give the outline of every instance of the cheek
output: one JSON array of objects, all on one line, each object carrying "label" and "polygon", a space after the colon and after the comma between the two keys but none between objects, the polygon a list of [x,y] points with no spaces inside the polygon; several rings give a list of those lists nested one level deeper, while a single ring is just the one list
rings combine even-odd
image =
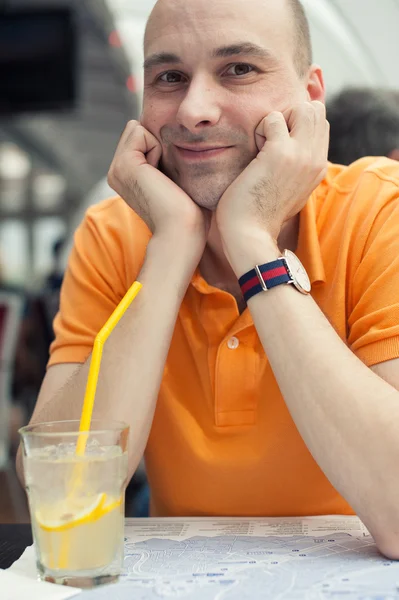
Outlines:
[{"label": "cheek", "polygon": [[172,111],[165,102],[158,102],[153,100],[148,100],[144,97],[142,114],[140,120],[141,124],[156,137],[159,139],[159,134],[163,126],[170,122]]},{"label": "cheek", "polygon": [[159,117],[155,108],[153,104],[144,102],[140,121],[144,128],[151,132],[155,137],[160,128],[159,121]]},{"label": "cheek", "polygon": [[255,131],[259,124],[270,111],[270,109],[267,97],[263,98],[259,93],[244,97],[236,98],[232,104],[234,111],[230,110],[229,121],[233,125],[233,129],[239,128],[245,135],[248,151],[252,154],[256,154],[257,150],[255,138]]},{"label": "cheek", "polygon": [[293,105],[306,99],[306,90],[303,85],[299,85],[297,81],[292,79],[287,72],[286,77],[282,78],[279,73],[275,78],[272,78],[262,84],[257,91],[258,93],[254,96],[254,100],[248,99],[248,106],[252,106],[254,110],[259,118],[258,124],[265,116],[274,111],[283,112],[292,107]]}]

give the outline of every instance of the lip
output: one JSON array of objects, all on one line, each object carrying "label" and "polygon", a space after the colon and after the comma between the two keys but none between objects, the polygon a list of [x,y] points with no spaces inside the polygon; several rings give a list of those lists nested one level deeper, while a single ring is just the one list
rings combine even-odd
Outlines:
[{"label": "lip", "polygon": [[176,149],[181,157],[186,159],[193,160],[209,159],[218,156],[233,146],[181,146],[175,145]]}]

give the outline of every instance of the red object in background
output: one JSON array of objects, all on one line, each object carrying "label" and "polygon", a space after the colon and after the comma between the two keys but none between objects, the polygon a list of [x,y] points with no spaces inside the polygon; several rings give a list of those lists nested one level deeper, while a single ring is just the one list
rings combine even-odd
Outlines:
[{"label": "red object in background", "polygon": [[130,75],[127,80],[126,84],[129,91],[133,93],[136,93],[137,89],[136,81],[133,75]]},{"label": "red object in background", "polygon": [[109,43],[111,46],[119,48],[122,47],[122,42],[118,32],[115,30],[114,30],[110,33],[109,38]]}]

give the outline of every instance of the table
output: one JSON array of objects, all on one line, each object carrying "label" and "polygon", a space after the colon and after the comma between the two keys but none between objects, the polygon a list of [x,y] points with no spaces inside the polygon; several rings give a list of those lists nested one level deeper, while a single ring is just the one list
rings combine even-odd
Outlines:
[{"label": "table", "polygon": [[32,534],[30,524],[0,524],[0,568],[5,569],[7,568],[22,555],[26,547],[32,544]]},{"label": "table", "polygon": [[[142,598],[148,600],[175,597],[177,591],[181,600],[203,600],[205,587],[208,600],[215,600],[223,594],[226,599],[246,597],[256,600],[272,600],[277,597],[344,597],[348,600],[362,600],[366,597],[388,600],[399,597],[399,561],[389,561],[381,555],[364,525],[356,517],[337,515],[316,517],[248,518],[213,517],[125,519],[125,572],[118,590],[121,598]],[[7,567],[20,556],[32,539],[29,525],[0,525],[0,567]],[[109,589],[101,586],[80,596],[101,600],[109,600]],[[33,554],[29,559],[34,566]],[[320,595],[324,589],[327,595]]]}]

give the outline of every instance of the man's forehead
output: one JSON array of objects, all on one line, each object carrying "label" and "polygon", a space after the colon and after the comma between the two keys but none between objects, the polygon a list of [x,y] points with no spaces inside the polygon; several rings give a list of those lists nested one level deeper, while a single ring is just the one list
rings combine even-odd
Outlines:
[{"label": "man's forehead", "polygon": [[262,34],[262,32],[273,32],[278,38],[280,34],[286,35],[289,18],[286,0],[158,0],[148,21],[145,35],[144,48],[145,56],[152,50],[151,46],[156,46],[158,50],[166,38],[172,36],[181,37],[183,32],[198,31],[202,27],[221,32],[226,32],[235,24],[244,31]]}]

